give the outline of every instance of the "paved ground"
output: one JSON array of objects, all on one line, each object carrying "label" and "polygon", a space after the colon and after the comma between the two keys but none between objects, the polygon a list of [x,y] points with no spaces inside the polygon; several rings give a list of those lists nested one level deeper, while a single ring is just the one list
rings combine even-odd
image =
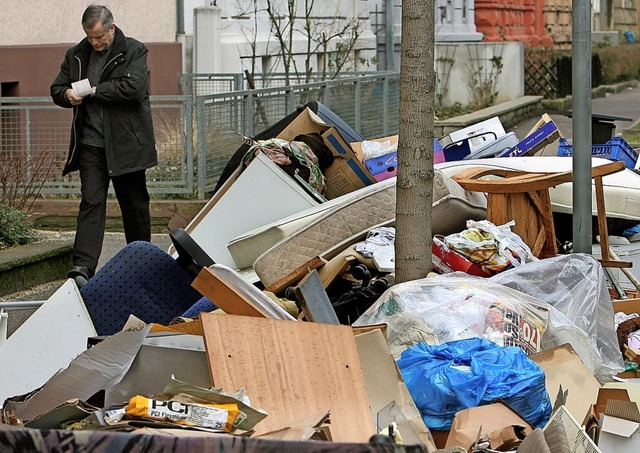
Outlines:
[{"label": "paved ground", "polygon": [[[616,135],[621,135],[622,131],[631,127],[635,122],[640,120],[640,87],[634,87],[625,89],[618,93],[610,93],[601,98],[594,98],[592,101],[592,115],[604,115],[628,118],[632,121],[615,121],[616,128],[615,129]],[[566,139],[571,139],[573,135],[573,122],[572,118],[565,116],[560,112],[548,112]],[[523,121],[512,129],[521,140],[541,117],[534,117]]]},{"label": "paved ground", "polygon": [[[54,281],[5,296],[1,301],[34,301],[38,302],[47,300],[55,291],[59,289],[66,280]],[[99,262],[99,268],[107,262],[119,251],[125,246],[126,242],[124,237],[124,233],[106,233],[101,256]],[[9,313],[8,332],[9,335],[27,319],[36,309],[22,309],[20,310],[13,310]],[[167,250],[171,243],[168,234],[152,234],[152,242],[163,250]],[[73,237],[74,232],[65,232],[57,233],[53,232],[50,234]]]}]

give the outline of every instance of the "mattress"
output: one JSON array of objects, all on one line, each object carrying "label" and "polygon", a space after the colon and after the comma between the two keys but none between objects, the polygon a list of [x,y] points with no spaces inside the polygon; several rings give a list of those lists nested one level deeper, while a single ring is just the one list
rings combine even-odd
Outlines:
[{"label": "mattress", "polygon": [[[603,185],[605,200],[605,206],[607,217],[640,221],[640,175],[630,169],[625,168],[625,170],[603,177]],[[572,171],[573,160],[569,157],[547,156],[534,156],[530,157],[502,158],[493,158],[439,163],[434,166],[450,177],[461,171],[473,167],[497,168],[510,170],[536,172],[557,172]],[[573,213],[573,183],[565,183],[549,189],[553,212],[569,214]],[[612,162],[607,159],[592,157],[592,166],[599,166]],[[593,215],[597,215],[597,207],[594,188],[592,184],[592,203]]]},{"label": "mattress", "polygon": [[[268,286],[279,280],[311,259],[333,249],[338,245],[353,238],[360,237],[369,230],[377,226],[391,223],[395,217],[395,187],[396,177],[371,186],[387,183],[389,189],[376,191],[372,193],[364,192],[350,201],[325,212],[305,226],[279,242],[260,255],[253,264],[253,268],[264,285]],[[464,229],[466,220],[480,220],[486,218],[486,197],[483,193],[465,191],[461,186],[440,171],[435,171],[433,185],[432,234],[449,234]]]},{"label": "mattress", "polygon": [[378,205],[388,203],[391,198],[395,199],[395,178],[393,181],[387,180],[370,185],[291,215],[284,218],[246,232],[230,240],[226,247],[239,269],[251,268],[256,259],[271,247],[282,240],[311,223],[316,219],[331,211],[337,211],[358,199],[366,199],[370,197],[369,202],[374,215],[379,211]]}]

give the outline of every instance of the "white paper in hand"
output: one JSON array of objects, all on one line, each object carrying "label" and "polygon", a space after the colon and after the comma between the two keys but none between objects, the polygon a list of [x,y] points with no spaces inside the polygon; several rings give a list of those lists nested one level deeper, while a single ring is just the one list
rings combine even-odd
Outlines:
[{"label": "white paper in hand", "polygon": [[79,81],[72,83],[72,88],[74,92],[77,96],[81,96],[83,97],[92,94],[92,89],[89,80],[86,78]]}]

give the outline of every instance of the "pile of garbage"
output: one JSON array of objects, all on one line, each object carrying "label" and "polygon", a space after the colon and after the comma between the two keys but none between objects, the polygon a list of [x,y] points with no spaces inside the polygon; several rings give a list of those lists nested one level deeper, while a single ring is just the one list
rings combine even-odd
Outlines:
[{"label": "pile of garbage", "polygon": [[[640,359],[640,301],[612,291],[611,276],[592,255],[571,252],[542,258],[513,228],[519,219],[496,225],[487,218],[487,194],[465,190],[437,166],[434,181],[433,272],[421,279],[395,284],[395,136],[369,141],[317,106],[301,110],[264,136],[250,139],[237,151],[212,198],[187,227],[170,233],[173,245],[167,252],[147,243],[129,243],[88,281],[70,279],[0,346],[0,447],[28,451],[50,451],[62,448],[118,451],[210,448],[231,451],[441,451],[602,452],[631,450],[640,440],[636,384]],[[436,151],[445,164],[479,157],[491,159],[535,153],[561,135],[551,120],[546,117],[524,141],[516,141],[494,120],[474,126],[475,134],[451,134],[437,141]]]}]

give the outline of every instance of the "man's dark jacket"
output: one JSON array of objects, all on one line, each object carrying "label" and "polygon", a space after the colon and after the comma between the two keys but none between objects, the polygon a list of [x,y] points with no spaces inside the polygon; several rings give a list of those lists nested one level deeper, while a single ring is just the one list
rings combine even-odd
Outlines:
[{"label": "man's dark jacket", "polygon": [[[116,27],[114,39],[107,62],[101,74],[94,99],[102,105],[105,145],[108,168],[111,177],[149,168],[157,165],[157,156],[148,91],[147,48],[140,42],[124,35],[122,31]],[[78,170],[79,136],[86,113],[84,102],[77,106],[71,106],[65,95],[65,91],[71,87],[71,83],[86,78],[92,47],[86,38],[77,45],[68,50],[62,63],[60,71],[50,88],[52,99],[59,106],[68,108],[73,107],[73,116],[69,153],[62,175]]]}]

